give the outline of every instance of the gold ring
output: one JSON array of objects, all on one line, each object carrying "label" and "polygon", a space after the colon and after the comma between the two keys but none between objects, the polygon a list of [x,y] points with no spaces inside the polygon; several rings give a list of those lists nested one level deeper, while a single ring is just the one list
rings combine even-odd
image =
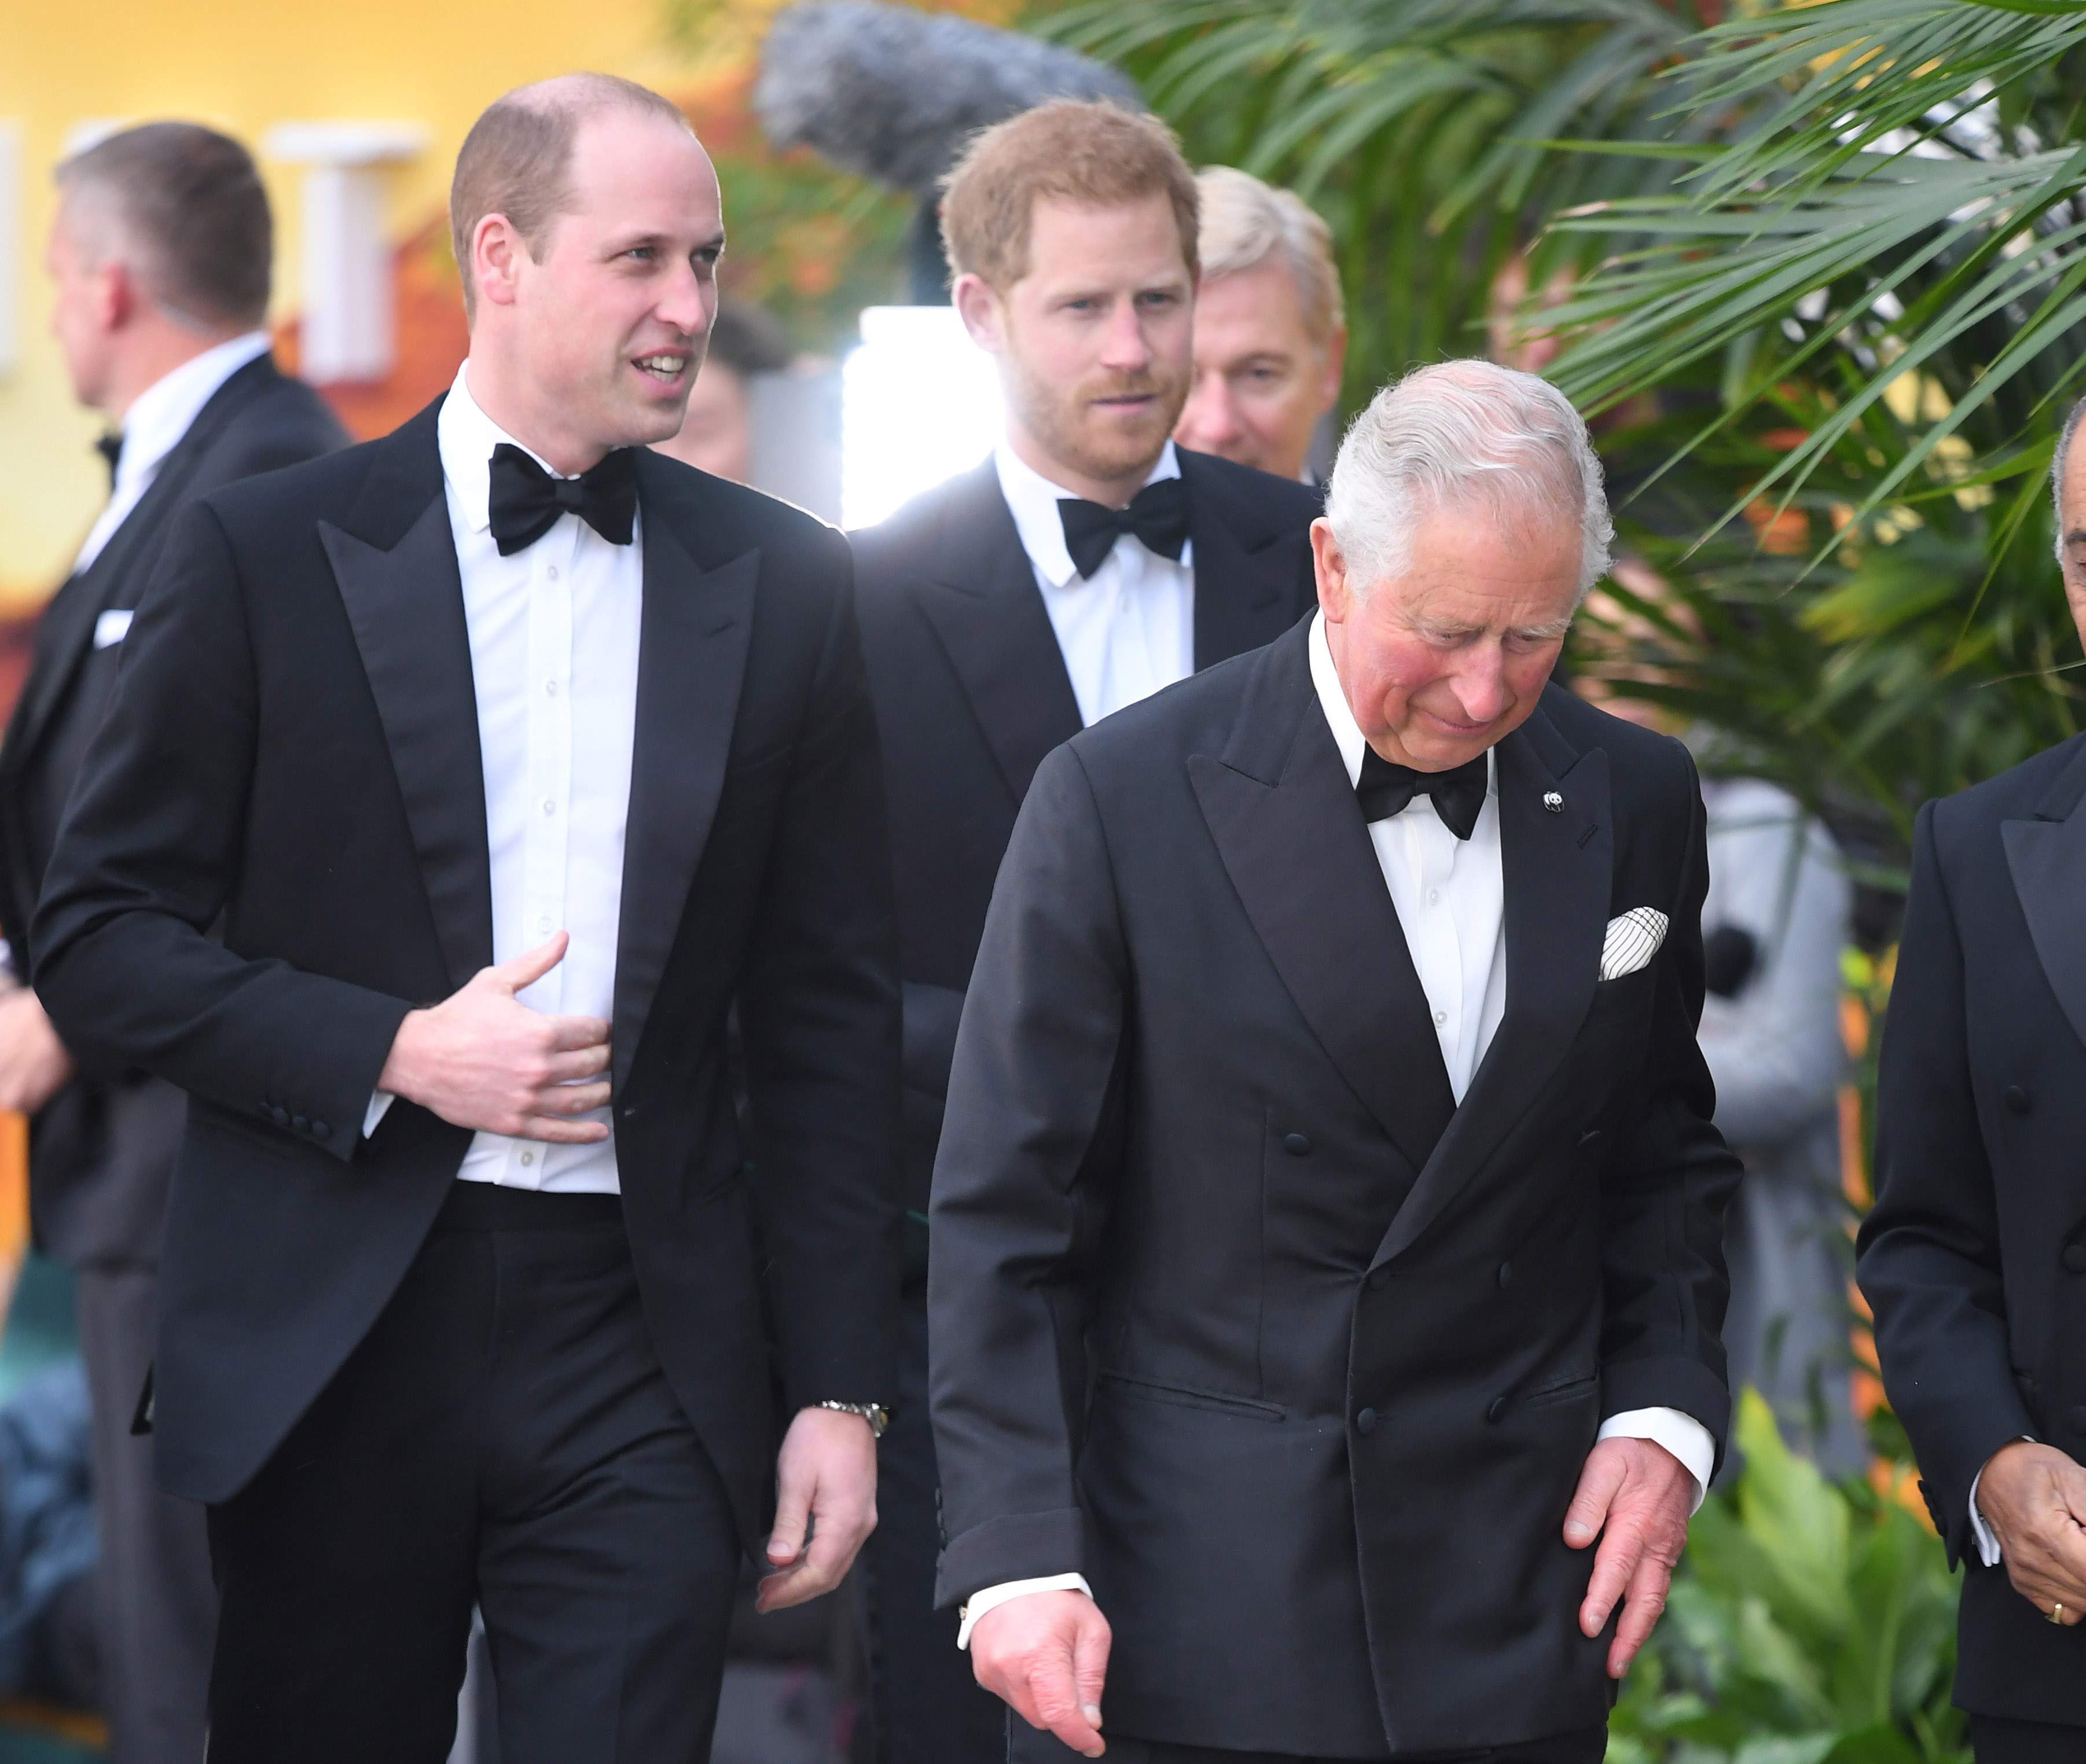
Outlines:
[{"label": "gold ring", "polygon": [[2050,1623],[2063,1626],[2064,1606],[2061,1601],[2054,1604],[2053,1609],[2047,1619]]}]

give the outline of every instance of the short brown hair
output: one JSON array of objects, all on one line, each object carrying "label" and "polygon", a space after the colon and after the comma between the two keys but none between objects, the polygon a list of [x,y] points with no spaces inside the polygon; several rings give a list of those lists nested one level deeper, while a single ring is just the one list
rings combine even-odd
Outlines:
[{"label": "short brown hair", "polygon": [[980,132],[944,181],[941,216],[944,252],[956,274],[975,273],[998,290],[1010,287],[1028,273],[1032,211],[1039,197],[1096,206],[1126,204],[1162,193],[1169,198],[1179,229],[1184,258],[1192,273],[1198,266],[1198,198],[1196,184],[1172,130],[1160,121],[1104,101],[1058,100],[1048,102]]},{"label": "short brown hair", "polygon": [[56,173],[73,237],[104,261],[119,258],[134,270],[155,301],[181,318],[211,328],[256,328],[265,318],[271,288],[273,234],[270,205],[253,159],[240,142],[198,124],[162,121],[116,132],[63,162]]},{"label": "short brown hair", "polygon": [[488,107],[475,122],[459,151],[449,202],[453,249],[462,274],[466,312],[475,309],[475,291],[470,270],[470,241],[479,223],[487,215],[503,215],[520,235],[532,257],[537,257],[550,223],[568,204],[571,159],[580,127],[594,117],[617,108],[649,115],[689,128],[684,113],[662,95],[619,76],[581,71],[510,91]]}]

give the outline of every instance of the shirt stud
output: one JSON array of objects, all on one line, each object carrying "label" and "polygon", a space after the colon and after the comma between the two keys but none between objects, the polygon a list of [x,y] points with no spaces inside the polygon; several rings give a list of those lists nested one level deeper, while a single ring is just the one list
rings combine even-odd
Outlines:
[{"label": "shirt stud", "polygon": [[1564,800],[1560,793],[1553,791],[1544,793],[1542,800],[1544,808],[1552,814],[1561,813],[1564,806]]}]

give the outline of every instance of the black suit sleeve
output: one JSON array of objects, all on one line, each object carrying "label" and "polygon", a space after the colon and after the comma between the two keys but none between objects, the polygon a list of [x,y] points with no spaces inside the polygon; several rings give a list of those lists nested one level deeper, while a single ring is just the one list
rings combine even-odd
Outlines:
[{"label": "black suit sleeve", "polygon": [[1607,1415],[1646,1407],[1675,1407],[1699,1420],[1723,1447],[1731,1408],[1721,1333],[1730,1289],[1722,1251],[1722,1217],[1742,1171],[1714,1124],[1714,1087],[1696,1037],[1704,993],[1701,912],[1708,883],[1705,811],[1692,763],[1676,742],[1671,746],[1679,775],[1663,809],[1687,823],[1665,943],[1658,954],[1654,1009],[1637,1107],[1624,1127],[1603,1175],[1603,1409]]},{"label": "black suit sleeve", "polygon": [[1916,824],[1910,890],[1882,1050],[1878,1099],[1877,1196],[1858,1238],[1858,1280],[1874,1312],[1876,1345],[1891,1406],[1908,1430],[1952,1562],[1972,1550],[1969,1513],[1972,1486],[1984,1463],[2004,1443],[2035,1431],[2012,1375],[1996,1195],[1973,1095],[1961,947],[1929,803]]},{"label": "black suit sleeve", "polygon": [[756,1192],[785,1401],[791,1411],[821,1401],[889,1402],[895,1392],[899,1212],[896,1158],[899,1044],[897,964],[880,755],[853,609],[850,555],[837,533],[829,575],[837,585],[768,864],[769,889],[754,926],[738,996],[759,1165]]},{"label": "black suit sleeve", "polygon": [[1083,1570],[1082,1520],[1075,1491],[1073,1422],[1084,1393],[1082,1341],[1092,1306],[1086,1254],[1106,1215],[1116,1164],[1103,1127],[1124,1026],[1128,971],[1105,834],[1082,765],[1071,748],[1059,747],[1040,767],[1018,820],[993,899],[959,1034],[933,1192],[929,1291],[931,1400],[947,1537],[937,1600],[954,1604],[988,1584]]},{"label": "black suit sleeve", "polygon": [[60,831],[34,925],[39,992],[66,1042],[92,1057],[147,1069],[197,1095],[243,1114],[279,1109],[313,1124],[309,1133],[343,1159],[353,1154],[365,1108],[408,1004],[342,980],[300,971],[279,961],[248,961],[209,936],[235,886],[258,727],[254,666],[237,564],[215,511],[198,503],[183,516],[139,606],[126,641],[113,706],[92,744]]}]

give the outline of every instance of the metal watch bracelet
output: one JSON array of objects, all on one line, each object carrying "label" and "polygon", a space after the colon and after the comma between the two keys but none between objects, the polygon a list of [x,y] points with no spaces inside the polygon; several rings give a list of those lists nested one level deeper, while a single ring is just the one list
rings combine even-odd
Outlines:
[{"label": "metal watch bracelet", "polygon": [[810,1405],[820,1409],[859,1416],[869,1423],[875,1438],[880,1440],[888,1425],[889,1417],[888,1409],[883,1405],[873,1403],[858,1403],[825,1399]]}]

